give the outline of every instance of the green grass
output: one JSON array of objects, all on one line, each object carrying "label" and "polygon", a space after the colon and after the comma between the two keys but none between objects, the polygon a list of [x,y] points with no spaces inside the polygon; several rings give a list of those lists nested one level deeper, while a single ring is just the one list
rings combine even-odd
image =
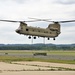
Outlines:
[{"label": "green grass", "polygon": [[48,54],[55,55],[68,55],[75,56],[75,51],[51,51],[49,52],[48,53]]},{"label": "green grass", "polygon": [[33,52],[32,51],[24,50],[0,50],[0,53],[19,53],[19,54],[23,53],[28,54],[32,54]]},{"label": "green grass", "polygon": [[11,53],[24,54],[32,54],[38,52],[45,52],[50,55],[68,55],[75,56],[75,51],[65,51],[61,50],[63,51],[57,50],[58,51],[54,50],[52,51],[42,50],[0,50],[0,53]]},{"label": "green grass", "polygon": [[[8,61],[6,62],[10,61],[8,62],[13,61],[37,61],[48,62],[61,63],[71,64],[75,64],[75,60],[65,60],[51,59],[46,59],[36,58],[32,57],[34,58],[30,58],[26,57],[28,58],[24,57],[20,57],[12,56],[5,55],[1,55],[0,57],[0,61]],[[26,50],[28,51],[22,50],[0,50],[0,53],[9,53],[7,54],[11,53],[14,54],[12,53],[25,54],[32,54],[36,52],[45,52],[50,55],[66,55],[75,56],[75,51],[44,51],[46,50],[42,51],[36,50],[38,51],[32,50],[33,51],[29,50],[31,51]]]},{"label": "green grass", "polygon": [[60,63],[73,64],[75,64],[75,60],[61,60],[49,59],[51,60],[47,59],[35,58],[28,58],[18,57],[6,56],[0,56],[0,61],[8,62],[17,61],[36,61],[47,62]]}]

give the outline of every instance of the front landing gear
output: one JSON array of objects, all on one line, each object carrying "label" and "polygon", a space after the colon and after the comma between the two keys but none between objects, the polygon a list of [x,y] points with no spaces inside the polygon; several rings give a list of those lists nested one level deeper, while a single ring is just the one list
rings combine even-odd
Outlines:
[{"label": "front landing gear", "polygon": [[31,39],[31,36],[27,37],[30,39]]}]

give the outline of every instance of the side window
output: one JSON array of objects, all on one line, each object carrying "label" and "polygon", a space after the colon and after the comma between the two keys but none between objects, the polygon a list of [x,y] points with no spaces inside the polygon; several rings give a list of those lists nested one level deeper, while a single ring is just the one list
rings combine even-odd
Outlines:
[{"label": "side window", "polygon": [[43,32],[46,33],[48,33],[48,31]]},{"label": "side window", "polygon": [[27,28],[26,31],[29,31]]}]

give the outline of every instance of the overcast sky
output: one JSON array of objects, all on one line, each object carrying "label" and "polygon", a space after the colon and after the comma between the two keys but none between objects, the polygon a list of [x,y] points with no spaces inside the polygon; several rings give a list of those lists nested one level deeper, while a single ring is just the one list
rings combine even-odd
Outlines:
[{"label": "overcast sky", "polygon": [[[42,18],[43,20],[43,18],[50,19],[55,21],[66,20],[75,20],[75,0],[0,0],[0,19],[2,20],[4,19],[9,20],[7,19],[14,20],[29,20],[28,17],[38,18]],[[31,40],[28,39],[28,36],[20,35],[15,32],[15,30],[19,27],[19,23],[15,23],[1,22],[0,20],[0,44],[31,44]],[[61,24],[61,35],[60,33],[59,37],[57,37],[55,41],[53,39],[49,40],[45,39],[46,43],[61,44],[71,44],[75,43],[75,23],[64,23],[66,24]],[[46,28],[47,27],[49,23],[45,22],[34,22],[36,23],[32,22],[34,23],[27,23],[29,27],[30,26],[38,27],[42,27]],[[43,43],[43,38],[38,38],[32,43]]]}]

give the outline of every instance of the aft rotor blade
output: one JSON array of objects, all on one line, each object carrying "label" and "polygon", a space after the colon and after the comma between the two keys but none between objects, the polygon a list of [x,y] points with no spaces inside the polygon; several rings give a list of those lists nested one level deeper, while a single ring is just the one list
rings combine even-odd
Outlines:
[{"label": "aft rotor blade", "polygon": [[24,22],[35,22],[40,20],[31,20],[29,21],[21,21]]},{"label": "aft rotor blade", "polygon": [[64,23],[71,22],[75,22],[75,20],[68,20],[64,21],[46,21],[48,22],[59,23]]},{"label": "aft rotor blade", "polygon": [[32,18],[29,17],[29,19],[34,19],[38,21],[48,21],[52,19],[44,19]]},{"label": "aft rotor blade", "polygon": [[68,20],[66,21],[57,21],[60,23],[64,23],[71,22],[75,22],[75,20]]}]

